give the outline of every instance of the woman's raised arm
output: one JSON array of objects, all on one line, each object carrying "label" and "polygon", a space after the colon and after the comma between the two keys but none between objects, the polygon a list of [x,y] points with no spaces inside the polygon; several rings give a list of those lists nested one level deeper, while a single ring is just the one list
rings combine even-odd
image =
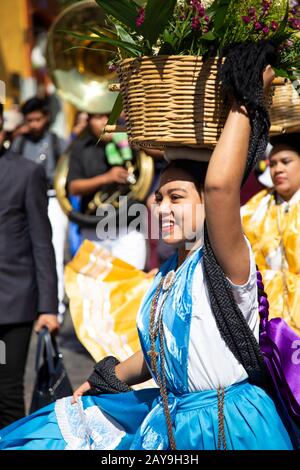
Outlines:
[{"label": "woman's raised arm", "polygon": [[[251,128],[245,107],[233,103],[221,136],[215,148],[210,161],[205,182],[204,194],[207,225],[211,245],[215,255],[226,276],[235,284],[244,284],[249,276],[249,255],[247,245],[243,234],[240,215],[240,188],[246,164]],[[264,71],[264,88],[268,89],[274,77],[273,69],[269,65]]]},{"label": "woman's raised arm", "polygon": [[249,258],[248,249],[243,235],[240,214],[240,187],[246,163],[251,128],[249,119],[245,109],[234,103],[231,109],[221,136],[213,152],[208,168],[204,189],[205,207],[207,226],[210,242],[215,255],[226,276],[235,284],[243,284],[247,281],[249,274]]}]

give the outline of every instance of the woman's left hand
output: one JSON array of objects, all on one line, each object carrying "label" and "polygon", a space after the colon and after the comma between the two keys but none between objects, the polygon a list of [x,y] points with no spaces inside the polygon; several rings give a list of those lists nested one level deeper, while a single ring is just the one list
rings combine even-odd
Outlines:
[{"label": "woman's left hand", "polygon": [[86,381],[77,389],[76,390],[73,394],[73,395],[72,399],[71,404],[73,404],[77,403],[78,398],[82,396],[83,394],[91,389],[91,386],[88,381]]}]

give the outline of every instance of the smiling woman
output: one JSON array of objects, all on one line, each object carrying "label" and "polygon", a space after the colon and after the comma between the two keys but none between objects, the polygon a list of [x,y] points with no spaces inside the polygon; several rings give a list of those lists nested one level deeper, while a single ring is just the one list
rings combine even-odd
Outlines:
[{"label": "smiling woman", "polygon": [[258,266],[263,276],[266,291],[269,297],[270,307],[269,317],[282,317],[296,332],[300,333],[300,263],[299,259],[300,241],[300,134],[284,134],[271,139],[273,148],[269,158],[271,175],[275,187],[271,190],[262,191],[252,198],[242,209],[242,214],[244,230],[252,245]]},{"label": "smiling woman", "polygon": [[[267,129],[264,125],[265,114],[251,114],[251,108],[234,101],[232,105],[222,134],[208,164],[178,160],[172,162],[162,174],[156,194],[157,210],[164,239],[178,248],[177,252],[161,267],[143,300],[137,320],[141,350],[120,364],[116,358],[107,357],[97,364],[91,376],[71,397],[65,398],[3,430],[0,436],[0,449],[117,449],[159,450],[176,449],[194,450],[233,449],[237,450],[274,449],[292,449],[293,445],[273,400],[265,388],[265,370],[258,342],[259,326],[256,266],[250,246],[242,231],[240,215],[240,188],[246,165],[258,153],[264,151],[267,140]],[[257,84],[258,109],[263,109],[263,95],[274,77],[263,48],[261,52],[261,74]],[[130,387],[153,376],[159,388],[134,391]],[[255,130],[250,139],[251,123]]]},{"label": "smiling woman", "polygon": [[179,249],[179,253],[183,253],[197,243],[198,245],[203,244],[204,215],[204,183],[207,170],[208,164],[203,162],[199,163],[194,161],[178,159],[169,163],[167,167],[161,173],[159,184],[159,189],[155,192],[156,213],[160,221],[162,239],[167,243],[175,246]]}]

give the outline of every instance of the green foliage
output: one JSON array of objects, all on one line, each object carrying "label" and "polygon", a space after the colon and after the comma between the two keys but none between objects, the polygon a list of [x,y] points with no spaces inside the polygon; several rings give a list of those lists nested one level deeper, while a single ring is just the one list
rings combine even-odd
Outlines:
[{"label": "green foliage", "polygon": [[[279,56],[277,74],[293,79],[300,74],[300,7],[290,6],[288,0],[95,0],[98,4],[108,15],[110,26],[101,30],[93,29],[93,42],[106,43],[116,48],[116,53],[112,63],[116,63],[122,58],[149,55],[201,55],[205,57],[215,57],[223,53],[227,47],[236,43],[247,42],[255,42],[263,40],[271,40],[278,46]],[[120,98],[115,105],[116,114],[121,109]],[[81,36],[84,41],[90,37],[86,34]]]},{"label": "green foliage", "polygon": [[145,10],[145,20],[140,30],[143,35],[149,42],[150,46],[154,45],[158,38],[163,32],[173,14],[176,3],[176,0],[163,0],[163,2],[160,0],[148,0]]},{"label": "green foliage", "polygon": [[[145,55],[170,54],[181,55],[196,55],[213,56],[221,54],[224,49],[230,45],[240,42],[259,41],[263,39],[271,40],[280,45],[284,45],[287,40],[292,40],[295,46],[300,40],[296,33],[300,28],[300,20],[299,13],[289,8],[289,0],[140,0],[95,0],[108,15],[116,30],[114,40],[110,36],[109,43],[116,46],[118,51],[115,61],[121,58]],[[290,60],[298,61],[294,55],[282,52],[283,61],[279,63],[279,68],[290,71],[293,65]],[[104,42],[105,33],[101,32],[98,37]]]},{"label": "green foliage", "polygon": [[138,12],[138,6],[136,2],[132,0],[96,0],[96,3],[109,15],[110,15],[119,21],[124,24],[124,26],[134,30],[135,28],[135,23]]}]

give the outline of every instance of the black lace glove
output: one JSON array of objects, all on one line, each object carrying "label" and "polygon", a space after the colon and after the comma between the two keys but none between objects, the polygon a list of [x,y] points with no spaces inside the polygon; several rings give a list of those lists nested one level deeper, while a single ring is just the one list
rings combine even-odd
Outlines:
[{"label": "black lace glove", "polygon": [[99,362],[94,366],[94,371],[88,379],[89,384],[91,385],[91,389],[85,394],[90,395],[98,395],[108,393],[119,393],[132,391],[133,389],[123,382],[118,379],[115,374],[115,368],[120,362],[115,357],[111,356],[107,356]]}]

